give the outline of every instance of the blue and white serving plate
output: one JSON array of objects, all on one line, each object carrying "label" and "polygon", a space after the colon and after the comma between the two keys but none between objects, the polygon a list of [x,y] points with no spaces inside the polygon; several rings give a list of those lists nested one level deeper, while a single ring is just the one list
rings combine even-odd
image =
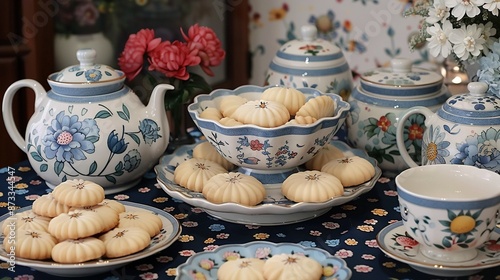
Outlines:
[{"label": "blue and white serving plate", "polygon": [[346,203],[371,190],[381,175],[381,169],[377,167],[376,160],[368,156],[365,151],[358,149],[353,149],[343,142],[334,140],[330,143],[341,150],[345,156],[351,156],[356,155],[364,158],[370,161],[375,168],[376,172],[372,179],[360,185],[352,187],[346,188],[343,196],[333,198],[325,202],[318,203],[298,202],[300,203],[293,202],[285,198],[281,192],[281,184],[264,184],[267,193],[267,197],[262,203],[255,206],[246,206],[234,203],[215,204],[205,199],[201,193],[191,191],[179,185],[174,182],[174,170],[180,163],[192,157],[192,151],[196,144],[179,147],[173,154],[163,156],[155,169],[157,176],[157,180],[164,191],[172,197],[178,199],[195,207],[201,208],[210,215],[225,221],[242,224],[265,225],[279,225],[295,223],[311,219],[319,216],[329,211],[332,207]]},{"label": "blue and white serving plate", "polygon": [[280,243],[278,244],[265,241],[255,241],[249,243],[237,245],[223,245],[212,251],[207,251],[198,253],[192,256],[183,264],[177,267],[177,275],[176,280],[213,279],[217,279],[217,272],[220,266],[229,259],[234,258],[257,258],[265,260],[274,255],[281,254],[302,254],[319,262],[323,267],[323,276],[320,280],[347,280],[351,278],[352,273],[343,259],[333,256],[323,249],[307,247],[291,243]]},{"label": "blue and white serving plate", "polygon": [[[68,264],[63,264],[55,262],[51,260],[32,260],[24,258],[15,257],[14,263],[16,265],[29,267],[48,274],[63,277],[81,277],[93,275],[111,271],[134,261],[145,258],[161,251],[167,248],[177,240],[181,233],[181,227],[176,218],[169,214],[157,208],[141,204],[124,201],[120,201],[125,207],[126,211],[149,211],[157,215],[161,219],[163,226],[159,234],[152,238],[150,245],[141,251],[127,256],[116,258],[102,258],[82,263]],[[0,259],[8,263],[11,257],[5,250],[3,246],[0,246]],[[0,217],[0,224],[7,222],[11,215],[7,214]],[[17,213],[31,210],[31,205],[14,211]],[[4,235],[0,236],[0,244],[3,244]]]},{"label": "blue and white serving plate", "polygon": [[407,235],[402,220],[387,226],[379,232],[376,238],[379,247],[381,251],[391,258],[407,264],[419,271],[432,275],[448,277],[457,277],[469,275],[476,273],[484,269],[493,267],[500,266],[500,229],[498,226],[490,236],[490,240],[478,248],[478,254],[474,259],[463,262],[441,262],[429,258],[420,253],[417,242]]}]

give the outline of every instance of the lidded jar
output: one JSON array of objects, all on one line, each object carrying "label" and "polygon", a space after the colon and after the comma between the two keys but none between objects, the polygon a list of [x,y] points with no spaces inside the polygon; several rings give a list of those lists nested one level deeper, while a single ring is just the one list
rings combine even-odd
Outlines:
[{"label": "lidded jar", "polygon": [[[348,128],[348,142],[353,146],[367,151],[368,155],[376,159],[385,176],[394,176],[408,167],[399,152],[396,141],[396,128],[400,115],[410,108],[417,106],[424,106],[435,112],[447,99],[450,95],[446,87],[443,83],[443,77],[435,72],[413,66],[411,60],[404,58],[396,58],[391,60],[391,67],[381,68],[366,72],[361,75],[359,84],[354,88],[349,99],[351,109],[346,121]],[[407,119],[404,124],[403,135],[404,142],[409,154],[415,161],[420,162],[422,139],[425,128],[423,115],[417,114]]]},{"label": "lidded jar", "polygon": [[317,37],[317,28],[313,25],[305,25],[301,27],[302,38],[293,40],[282,45],[271,62],[266,75],[265,84],[300,88],[307,87],[314,88],[324,93],[335,93],[341,96],[345,100],[347,100],[353,87],[353,79],[351,71],[346,59],[340,48],[331,42]]},{"label": "lidded jar", "polygon": [[[488,93],[488,85],[483,82],[470,82],[468,86],[468,93],[451,96],[435,113],[427,108],[420,106],[407,110],[401,117],[402,122],[416,114],[424,114],[426,129],[424,134],[421,152],[422,156],[422,163],[417,163],[410,157],[404,148],[404,141],[398,137],[397,142],[404,160],[410,166],[440,164],[449,164],[470,165],[490,170],[500,174],[500,98],[495,95]],[[405,128],[398,126],[398,132]]]}]

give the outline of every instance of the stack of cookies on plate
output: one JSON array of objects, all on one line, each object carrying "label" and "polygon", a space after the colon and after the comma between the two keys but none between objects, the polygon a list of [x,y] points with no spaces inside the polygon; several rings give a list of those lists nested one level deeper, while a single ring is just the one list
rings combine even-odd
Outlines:
[{"label": "stack of cookies on plate", "polygon": [[[123,204],[115,200],[105,199],[104,190],[100,185],[89,181],[79,180],[68,180],[55,187],[52,193],[41,196],[34,201],[31,210],[18,213],[2,223],[2,231],[5,236],[15,235],[15,244],[9,244],[9,238],[4,239],[4,249],[8,252],[14,251],[16,257],[39,260],[50,259],[59,263],[79,263],[103,257],[114,258],[126,256],[141,251],[149,245],[152,237],[160,233],[163,226],[161,219],[153,213],[146,211],[127,211]],[[10,223],[9,219],[14,219],[14,224]]]}]

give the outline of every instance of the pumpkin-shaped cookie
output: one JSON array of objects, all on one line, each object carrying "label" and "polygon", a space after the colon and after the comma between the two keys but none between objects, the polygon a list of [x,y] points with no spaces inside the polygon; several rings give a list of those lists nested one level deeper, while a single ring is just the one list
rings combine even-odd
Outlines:
[{"label": "pumpkin-shaped cookie", "polygon": [[314,123],[318,120],[317,119],[311,116],[294,116],[296,117],[288,122],[289,124],[300,125],[306,125]]},{"label": "pumpkin-shaped cookie", "polygon": [[371,179],[375,174],[375,169],[373,165],[367,160],[361,157],[357,156],[350,156],[352,157],[347,157],[335,159],[329,162],[322,167],[321,171],[329,173],[333,175],[339,179],[344,187],[349,187],[358,185],[363,183]]},{"label": "pumpkin-shaped cookie", "polygon": [[111,199],[105,199],[98,205],[104,205],[109,207],[113,209],[118,213],[125,212],[126,210],[125,206],[121,203],[118,201]]},{"label": "pumpkin-shaped cookie", "polygon": [[336,101],[327,95],[321,95],[310,99],[297,111],[296,116],[309,116],[313,117],[318,120],[324,117],[330,117],[334,116],[336,105]]},{"label": "pumpkin-shaped cookie", "polygon": [[315,170],[308,171],[304,171],[295,173],[289,176],[282,184],[281,191],[284,196],[295,202],[324,202],[334,197],[338,197],[343,195],[344,189],[341,181],[331,174]]},{"label": "pumpkin-shaped cookie", "polygon": [[265,280],[263,273],[263,268],[265,261],[257,258],[239,258],[235,259],[232,259],[225,262],[220,266],[217,272],[217,278],[220,280]]},{"label": "pumpkin-shaped cookie", "polygon": [[227,160],[207,141],[197,144],[193,150],[193,158],[204,159],[212,161],[217,163],[224,167],[227,171],[234,169],[234,164],[233,164]]},{"label": "pumpkin-shaped cookie", "polygon": [[62,213],[67,213],[71,207],[66,205],[55,200],[52,194],[46,194],[39,197],[33,202],[32,209],[33,212],[39,215],[52,218],[57,216]]},{"label": "pumpkin-shaped cookie", "polygon": [[300,254],[289,254],[283,253],[281,254],[274,255],[266,261],[263,268],[263,273],[266,280],[298,279],[321,279],[323,272],[323,266],[316,260]]},{"label": "pumpkin-shaped cookie", "polygon": [[30,210],[17,213],[10,217],[5,220],[2,224],[2,231],[5,236],[9,236],[10,232],[14,232],[18,230],[30,230],[43,231],[47,232],[50,219],[49,217],[45,217],[37,214]]},{"label": "pumpkin-shaped cookie", "polygon": [[215,175],[206,182],[202,192],[205,198],[209,201],[217,204],[231,202],[248,206],[253,206],[258,204],[263,201],[266,195],[266,191],[262,183],[252,176],[236,172],[232,172],[228,173],[223,173]]},{"label": "pumpkin-shaped cookie", "polygon": [[71,208],[70,211],[76,210],[85,211],[90,211],[98,214],[101,218],[103,222],[104,226],[103,232],[110,230],[117,226],[119,221],[119,213],[114,209],[106,205],[102,204],[97,204],[97,205],[85,207],[79,207]]},{"label": "pumpkin-shaped cookie", "polygon": [[105,246],[103,241],[97,238],[93,237],[86,237],[88,238],[76,239],[68,239],[58,243],[52,248],[51,256],[54,261],[60,263],[80,263],[100,258],[105,254]]},{"label": "pumpkin-shaped cookie", "polygon": [[244,124],[251,124],[256,125],[262,127],[271,128],[280,126],[288,122],[290,118],[290,114],[288,110],[284,105],[280,103],[275,101],[257,100],[252,100],[254,101],[249,101],[242,105],[238,107],[232,116],[234,119]]},{"label": "pumpkin-shaped cookie", "polygon": [[218,121],[223,117],[220,111],[217,109],[213,107],[209,107],[202,111],[199,115],[200,119],[207,119],[211,120]]},{"label": "pumpkin-shaped cookie", "polygon": [[141,251],[149,245],[151,240],[150,235],[147,231],[139,227],[129,227],[125,228],[116,228],[100,236],[99,239],[103,241],[105,245],[106,249],[105,256],[109,258],[115,258],[124,256],[132,254]]},{"label": "pumpkin-shaped cookie", "polygon": [[84,238],[90,236],[100,233],[104,230],[105,226],[103,221],[99,214],[89,211],[75,209],[67,213],[61,214],[51,219],[48,229],[49,233],[59,240]]},{"label": "pumpkin-shaped cookie", "polygon": [[209,179],[213,176],[220,173],[225,173],[228,171],[219,164],[215,162],[209,160],[193,158],[187,160],[183,162],[177,166],[174,172],[174,181],[181,186],[193,191],[197,192],[201,192],[204,184]]},{"label": "pumpkin-shaped cookie", "polygon": [[243,125],[243,123],[239,122],[236,120],[232,118],[227,117],[223,117],[223,118],[219,120],[219,123],[226,126],[231,127]]},{"label": "pumpkin-shaped cookie", "polygon": [[232,118],[232,116],[235,111],[240,105],[244,104],[248,101],[246,98],[236,95],[225,95],[220,97],[220,101],[218,105],[218,108],[221,113],[223,117],[227,117]]},{"label": "pumpkin-shaped cookie", "polygon": [[291,116],[294,116],[299,109],[304,105],[306,100],[306,96],[300,91],[294,88],[288,87],[283,87],[278,86],[274,87],[271,87],[265,90],[262,94],[260,98],[264,100],[276,101],[286,106]]},{"label": "pumpkin-shaped cookie", "polygon": [[155,214],[151,212],[145,211],[127,211],[119,214],[119,219],[118,228],[133,227],[139,227],[145,230],[149,233],[150,237],[154,237],[155,235],[159,234],[163,226],[161,219]]},{"label": "pumpkin-shaped cookie", "polygon": [[305,165],[306,169],[311,170],[321,170],[324,165],[334,159],[342,158],[346,156],[344,154],[342,151],[331,144],[329,144],[329,143],[325,145],[320,149],[318,151],[314,156],[314,157],[305,163]]},{"label": "pumpkin-shaped cookie", "polygon": [[47,232],[43,231],[31,230],[17,230],[15,237],[15,244],[10,243],[13,239],[8,238],[4,238],[3,245],[6,252],[10,252],[14,249],[14,254],[16,258],[24,258],[36,260],[42,260],[50,258],[52,249],[56,245],[57,241],[52,235]]},{"label": "pumpkin-shaped cookie", "polygon": [[77,207],[93,206],[103,201],[105,195],[104,190],[101,186],[93,182],[79,179],[75,179],[73,180],[68,180],[56,186],[52,192],[53,197],[59,202],[68,206]]}]

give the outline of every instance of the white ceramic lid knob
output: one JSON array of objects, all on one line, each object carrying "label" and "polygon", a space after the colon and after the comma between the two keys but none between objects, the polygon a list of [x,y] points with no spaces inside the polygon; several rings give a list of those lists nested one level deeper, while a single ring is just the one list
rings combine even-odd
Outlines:
[{"label": "white ceramic lid knob", "polygon": [[77,58],[80,63],[81,66],[85,66],[94,65],[94,62],[97,54],[95,49],[90,48],[87,48],[83,49],[79,49],[77,52]]},{"label": "white ceramic lid knob", "polygon": [[470,95],[475,96],[485,96],[488,89],[488,85],[486,83],[482,82],[470,82],[467,87],[469,92],[470,92]]},{"label": "white ceramic lid knob", "polygon": [[396,73],[407,73],[411,72],[412,65],[412,61],[410,59],[404,58],[395,58],[391,60],[391,63],[392,71]]},{"label": "white ceramic lid knob", "polygon": [[315,40],[317,36],[317,30],[316,26],[312,25],[305,25],[301,27],[301,29],[302,37],[303,41],[310,42]]}]

